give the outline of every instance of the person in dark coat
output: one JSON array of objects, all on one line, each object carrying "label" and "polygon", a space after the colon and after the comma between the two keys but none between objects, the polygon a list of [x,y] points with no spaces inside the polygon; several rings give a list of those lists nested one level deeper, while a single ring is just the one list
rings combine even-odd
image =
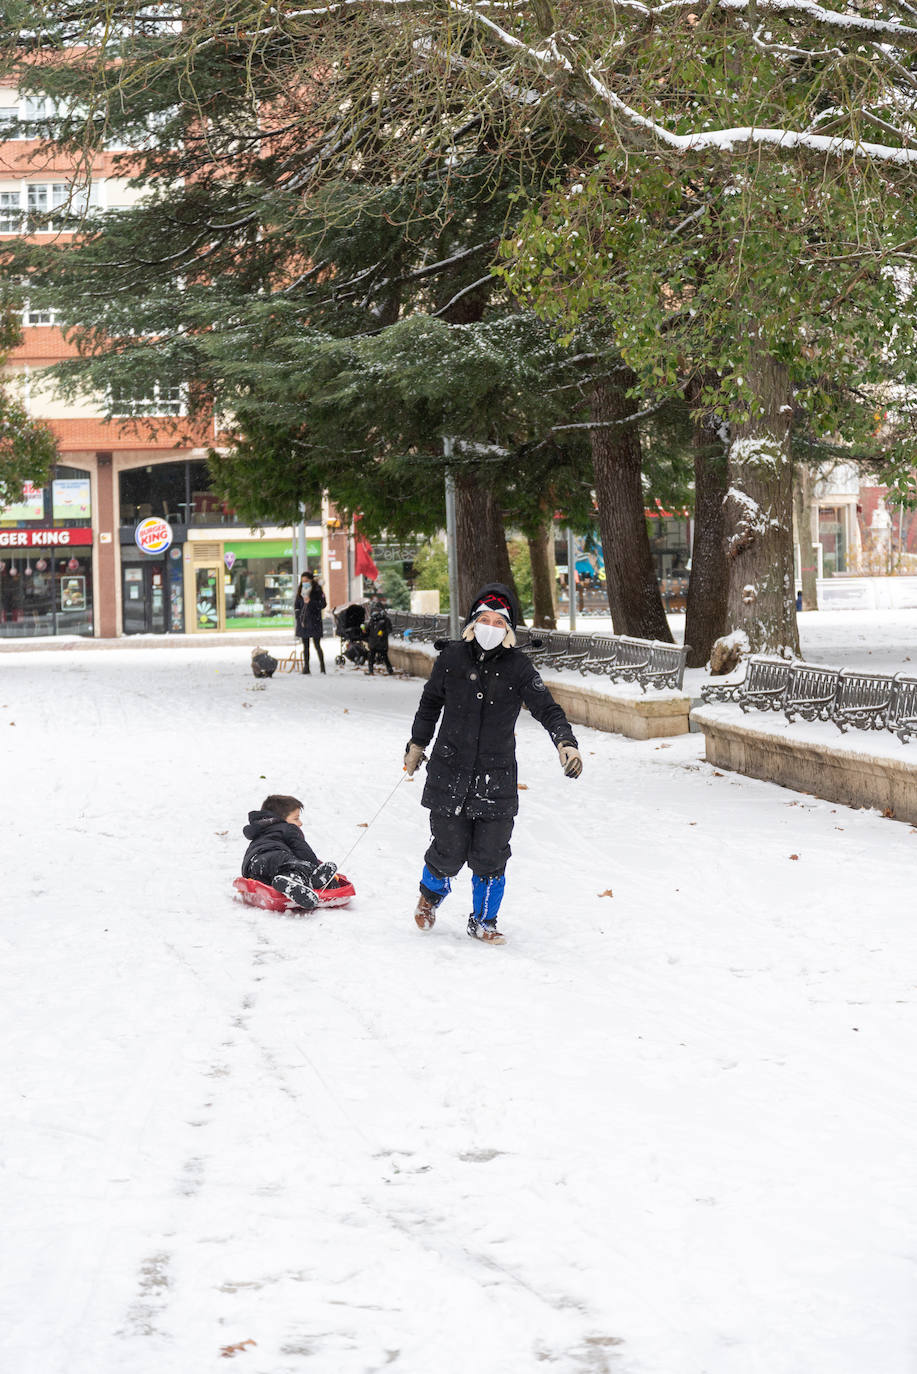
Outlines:
[{"label": "person in dark coat", "polygon": [[493,943],[505,942],[495,923],[504,891],[511,836],[519,803],[514,728],[523,704],[552,737],[565,775],[575,779],[582,771],[582,760],[572,728],[527,655],[514,647],[517,610],[511,591],[500,583],[483,587],[472,603],[461,639],[445,644],[425,685],[405,754],[404,767],[411,776],[423,760],[442,712],[442,719],[428,766],[421,804],[430,810],[431,843],[426,853],[415,920],[421,930],[433,927],[437,907],[450,890],[451,880],[466,862],[472,871],[473,909],[468,921],[468,935]]},{"label": "person in dark coat", "polygon": [[337,870],[333,861],[321,862],[303,836],[301,813],[304,804],[295,797],[273,794],[265,799],[260,810],[250,812],[243,834],[249,843],[242,862],[242,876],[260,881],[291,898],[299,906],[312,910],[319,902],[315,891],[326,886]]},{"label": "person in dark coat", "polygon": [[302,573],[299,587],[294,603],[294,610],[297,635],[301,638],[303,645],[303,674],[310,674],[310,642],[314,644],[322,675],[326,672],[321,642],[323,634],[322,613],[327,603],[324,593],[313,572],[307,570]]},{"label": "person in dark coat", "polygon": [[365,627],[366,640],[369,648],[369,675],[373,675],[376,662],[384,664],[389,675],[393,675],[394,670],[389,658],[388,651],[389,636],[393,630],[392,622],[381,602],[377,600],[373,603],[370,615]]}]

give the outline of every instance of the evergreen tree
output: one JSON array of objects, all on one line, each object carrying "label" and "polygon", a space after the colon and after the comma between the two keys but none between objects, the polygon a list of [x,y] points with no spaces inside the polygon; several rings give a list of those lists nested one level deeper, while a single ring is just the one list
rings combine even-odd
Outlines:
[{"label": "evergreen tree", "polygon": [[[11,392],[8,384],[0,387],[0,507],[12,504],[21,499],[24,483],[29,482],[40,488],[46,481],[57,456],[56,442],[50,430],[43,424],[33,421],[22,404]],[[11,351],[21,339],[21,330],[15,313],[9,309],[0,314],[0,369],[5,365]]]}]

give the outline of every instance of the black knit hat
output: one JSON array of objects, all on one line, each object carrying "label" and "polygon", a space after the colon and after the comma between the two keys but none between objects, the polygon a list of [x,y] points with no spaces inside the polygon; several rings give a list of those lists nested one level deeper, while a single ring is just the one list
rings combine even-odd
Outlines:
[{"label": "black knit hat", "polygon": [[509,588],[502,584],[494,583],[483,587],[472,603],[466,622],[469,623],[484,611],[494,611],[506,617],[511,627],[515,629],[517,625],[518,613],[515,599]]}]

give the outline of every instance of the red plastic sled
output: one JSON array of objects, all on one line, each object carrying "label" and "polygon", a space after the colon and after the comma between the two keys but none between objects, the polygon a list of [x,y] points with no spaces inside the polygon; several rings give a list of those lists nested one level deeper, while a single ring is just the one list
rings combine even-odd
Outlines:
[{"label": "red plastic sled", "polygon": [[[291,910],[303,910],[291,898],[271,887],[249,878],[237,877],[232,884],[244,903],[260,908],[280,912]],[[321,907],[338,907],[347,905],[355,894],[355,890],[351,882],[342,874],[337,874],[333,880],[334,886],[315,891]]]}]

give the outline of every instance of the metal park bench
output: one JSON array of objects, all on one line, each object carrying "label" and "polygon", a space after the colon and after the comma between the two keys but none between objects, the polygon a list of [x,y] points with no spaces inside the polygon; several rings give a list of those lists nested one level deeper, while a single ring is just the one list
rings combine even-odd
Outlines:
[{"label": "metal park bench", "polygon": [[571,637],[569,634],[554,631],[545,636],[542,648],[537,652],[534,660],[540,667],[550,670],[562,666],[562,659],[568,651]]},{"label": "metal park bench", "polygon": [[577,668],[582,672],[589,656],[593,640],[593,636],[582,634],[570,634],[567,645],[558,655],[551,658],[551,666],[555,668]]},{"label": "metal park bench", "polygon": [[578,666],[581,673],[606,674],[613,667],[617,660],[617,649],[618,641],[615,636],[592,636],[590,649],[587,659]]},{"label": "metal park bench", "polygon": [[808,721],[831,719],[840,679],[840,669],[798,661],[794,661],[791,667],[789,680],[782,706],[787,719],[791,723],[797,715]]},{"label": "metal park bench", "polygon": [[889,730],[896,734],[902,743],[907,743],[911,735],[917,733],[917,676],[909,674],[897,674],[894,680],[893,692],[887,714],[886,725]]},{"label": "metal park bench", "polygon": [[645,675],[651,686],[661,690],[667,687],[677,691],[682,688],[687,655],[690,651],[690,646],[680,646],[659,642],[652,642],[650,648],[650,660]]},{"label": "metal park bench", "polygon": [[747,660],[745,676],[740,682],[721,684],[709,683],[702,688],[702,700],[706,703],[733,701],[740,705],[744,713],[751,709],[768,710],[780,710],[790,677],[791,663],[783,658],[764,656],[753,656]]},{"label": "metal park bench", "polygon": [[850,725],[860,729],[885,729],[896,680],[890,676],[843,668],[840,673],[836,693],[830,718],[843,734]]},{"label": "metal park bench", "polygon": [[645,692],[647,683],[645,674],[650,665],[651,642],[620,635],[616,640],[616,660],[606,670],[607,674],[612,680],[637,681]]}]

